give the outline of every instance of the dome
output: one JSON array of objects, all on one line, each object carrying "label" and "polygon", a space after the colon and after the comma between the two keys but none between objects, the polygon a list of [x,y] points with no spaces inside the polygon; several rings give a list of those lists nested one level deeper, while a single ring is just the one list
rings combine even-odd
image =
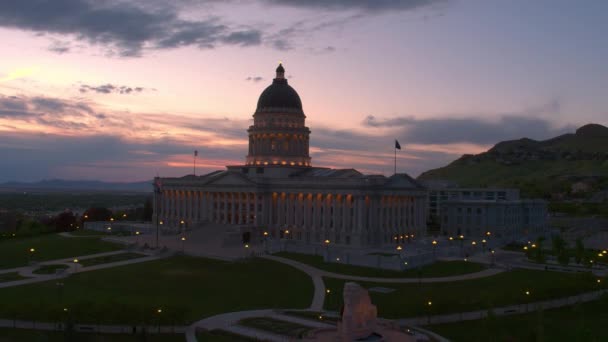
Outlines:
[{"label": "dome", "polygon": [[258,100],[256,112],[273,111],[281,110],[282,111],[303,113],[301,100],[297,92],[292,87],[288,85],[288,81],[284,77],[284,67],[280,64],[276,71],[278,76],[272,81],[274,82],[263,91]]}]

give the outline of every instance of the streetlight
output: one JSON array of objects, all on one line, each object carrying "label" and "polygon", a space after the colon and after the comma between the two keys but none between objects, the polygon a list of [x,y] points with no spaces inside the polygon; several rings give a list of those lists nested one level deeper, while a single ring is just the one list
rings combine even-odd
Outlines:
[{"label": "streetlight", "polygon": [[493,267],[495,260],[495,252],[492,248],[491,253],[491,264]]},{"label": "streetlight", "polygon": [[396,250],[401,251],[403,249],[402,246],[398,245],[396,248]]},{"label": "streetlight", "polygon": [[135,232],[136,238],[136,244],[139,244],[139,238],[140,232],[138,231]]},{"label": "streetlight", "polygon": [[186,253],[185,252],[185,245],[186,237],[184,236],[181,237],[182,245],[182,254]]},{"label": "streetlight", "polygon": [[485,253],[486,241],[487,243],[486,239],[483,239],[482,242],[482,253]]},{"label": "streetlight", "polygon": [[34,260],[34,254],[36,250],[34,249],[36,248],[30,248],[29,250],[30,262],[33,262]]},{"label": "streetlight", "polygon": [[75,266],[74,269],[74,273],[76,273],[77,272],[79,260],[76,258],[72,260],[74,261],[73,262]]},{"label": "streetlight", "polygon": [[435,240],[432,241],[433,249],[433,258],[437,257],[436,256],[436,251],[437,241]]}]

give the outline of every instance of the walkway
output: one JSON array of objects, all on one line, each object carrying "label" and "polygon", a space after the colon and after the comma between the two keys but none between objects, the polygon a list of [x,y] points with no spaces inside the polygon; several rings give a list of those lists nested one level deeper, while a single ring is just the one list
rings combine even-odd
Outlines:
[{"label": "walkway", "polygon": [[[58,323],[15,320],[0,319],[0,328],[13,328],[39,330],[54,331],[62,331],[62,326]],[[129,334],[133,333],[133,325],[108,325],[86,324],[74,324],[74,331],[93,333],[95,332],[113,334]],[[185,332],[187,328],[186,326],[135,326],[137,331],[140,332],[145,328],[146,333],[154,334],[163,333],[161,334],[173,333],[180,334]]]},{"label": "walkway", "polygon": [[[206,318],[192,324],[186,332],[187,342],[195,342],[196,339],[192,340],[188,335],[194,335],[197,328],[201,329],[210,330],[219,329],[232,332],[237,334],[256,338],[264,341],[283,342],[290,341],[287,337],[259,330],[241,326],[237,323],[242,319],[258,317],[264,317],[276,319],[316,328],[329,328],[334,327],[333,325],[302,318],[286,315],[280,312],[269,309],[267,310],[255,310],[235,312],[222,314]],[[291,311],[303,311],[301,310],[288,310]]]},{"label": "walkway", "polygon": [[368,282],[395,283],[427,283],[448,282],[477,279],[492,276],[504,272],[504,270],[499,268],[489,268],[482,271],[454,276],[427,278],[390,278],[368,277],[340,274],[322,270],[314,267],[291,259],[270,255],[265,255],[261,257],[290,265],[303,271],[311,276],[316,275],[323,277],[333,278],[357,281]]},{"label": "walkway", "polygon": [[[46,261],[33,265],[1,270],[0,273],[8,273],[17,272],[22,276],[28,278],[6,282],[0,282],[0,288],[5,288],[35,283],[56,279],[61,279],[67,277],[72,274],[97,270],[144,262],[161,259],[169,256],[169,254],[153,254],[147,251],[135,251],[148,256],[115,262],[105,263],[86,267],[72,261],[76,259],[82,260],[125,253],[134,252],[129,250],[120,250],[118,251],[107,252],[73,257]],[[45,265],[63,264],[69,267],[60,273],[50,274],[40,274],[32,273],[39,267]]]},{"label": "walkway", "polygon": [[422,316],[396,320],[399,324],[406,325],[422,325],[433,324],[450,323],[471,320],[476,320],[486,318],[490,309],[495,316],[501,316],[519,314],[535,311],[537,309],[553,309],[577,304],[597,300],[603,295],[608,293],[608,290],[599,290],[573,296],[543,301],[528,303],[475,311],[450,314],[429,316]]}]

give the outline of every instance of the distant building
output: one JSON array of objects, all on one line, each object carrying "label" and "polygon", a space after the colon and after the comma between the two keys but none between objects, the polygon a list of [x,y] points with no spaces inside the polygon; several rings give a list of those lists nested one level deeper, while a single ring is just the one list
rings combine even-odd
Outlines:
[{"label": "distant building", "polygon": [[501,239],[507,242],[523,239],[533,238],[546,232],[547,226],[547,202],[539,199],[496,199],[459,199],[443,201],[440,208],[440,230],[443,235],[456,237],[462,235],[466,238],[483,238],[490,236]]},{"label": "distant building", "polygon": [[258,101],[253,124],[248,130],[249,148],[244,164],[232,166],[201,176],[189,175],[179,178],[156,178],[155,209],[164,229],[178,232],[186,226],[191,229],[202,229],[238,232],[244,242],[270,238],[283,238],[307,244],[321,244],[328,243],[346,246],[380,246],[402,241],[408,236],[423,236],[426,231],[426,189],[406,174],[397,174],[387,177],[380,175],[365,175],[354,169],[331,169],[312,166],[309,151],[309,129],[306,125],[300,97],[284,76],[284,67],[279,65],[273,83],[262,92]]},{"label": "distant building", "polygon": [[501,200],[514,200],[519,199],[519,189],[487,188],[459,188],[452,184],[445,186],[433,186],[437,183],[424,183],[429,189],[428,207],[429,205],[429,216],[441,217],[441,207],[444,202],[451,201],[465,201],[482,200],[486,201]]},{"label": "distant building", "polygon": [[441,235],[456,237],[462,235],[468,239],[483,238],[491,236],[507,241],[511,241],[539,235],[547,230],[547,202],[539,199],[520,199],[520,190],[507,188],[458,188],[456,184],[438,181],[423,182],[429,189],[428,196],[429,216],[439,223]]}]

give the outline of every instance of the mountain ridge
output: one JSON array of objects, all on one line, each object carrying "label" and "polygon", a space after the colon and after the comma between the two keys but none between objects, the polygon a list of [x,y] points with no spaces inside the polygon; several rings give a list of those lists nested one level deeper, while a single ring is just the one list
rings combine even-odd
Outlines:
[{"label": "mountain ridge", "polygon": [[476,155],[466,154],[443,167],[426,171],[419,176],[417,180],[445,180],[457,183],[461,186],[505,186],[521,188],[524,194],[548,198],[557,193],[571,193],[573,184],[580,182],[587,183],[591,189],[600,189],[608,186],[608,127],[598,124],[587,124],[579,128],[573,133],[564,134],[548,139],[539,141],[528,138],[524,138],[499,142],[487,151]]}]

